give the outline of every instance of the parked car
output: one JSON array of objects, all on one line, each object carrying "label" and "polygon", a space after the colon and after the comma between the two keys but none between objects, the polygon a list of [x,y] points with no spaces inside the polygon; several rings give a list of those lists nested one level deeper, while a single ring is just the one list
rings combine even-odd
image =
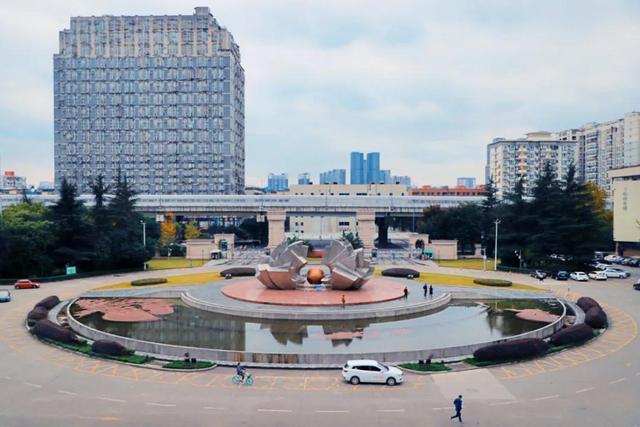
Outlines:
[{"label": "parked car", "polygon": [[10,291],[6,290],[0,290],[0,302],[10,302],[11,300],[11,295]]},{"label": "parked car", "polygon": [[634,283],[633,288],[636,290],[640,290],[640,279],[639,279]]},{"label": "parked car", "polygon": [[36,282],[34,282],[28,279],[21,279],[16,282],[15,281],[14,288],[17,289],[27,289],[40,288],[40,284]]},{"label": "parked car", "polygon": [[632,258],[627,257],[623,257],[620,261],[619,263],[622,265],[629,265],[629,264],[632,260]]},{"label": "parked car", "polygon": [[628,265],[631,266],[636,267],[640,267],[640,259],[638,258],[632,258]]},{"label": "parked car", "polygon": [[403,372],[399,369],[395,367],[385,365],[374,360],[349,360],[343,367],[342,373],[345,380],[355,385],[361,382],[376,383],[385,383],[392,386],[403,382]]},{"label": "parked car", "polygon": [[613,254],[611,254],[604,257],[605,262],[606,261],[612,263],[616,262],[617,259],[621,257],[618,256]]},{"label": "parked car", "polygon": [[587,274],[589,278],[589,279],[598,280],[607,280],[607,276],[605,272],[603,271],[592,271]]},{"label": "parked car", "polygon": [[535,270],[530,273],[530,276],[539,280],[543,279],[547,277],[547,273],[543,271],[539,270]]},{"label": "parked car", "polygon": [[600,270],[605,270],[606,268],[610,268],[610,265],[605,263],[599,262],[594,265],[594,267],[595,269]]},{"label": "parked car", "polygon": [[557,280],[568,280],[569,278],[569,273],[566,271],[558,271],[553,274],[553,278]]},{"label": "parked car", "polygon": [[626,278],[630,276],[631,275],[627,271],[615,268],[610,267],[604,270],[604,271],[608,278]]},{"label": "parked car", "polygon": [[570,274],[570,278],[573,280],[580,281],[587,281],[590,279],[589,278],[586,273],[582,272],[573,272]]}]

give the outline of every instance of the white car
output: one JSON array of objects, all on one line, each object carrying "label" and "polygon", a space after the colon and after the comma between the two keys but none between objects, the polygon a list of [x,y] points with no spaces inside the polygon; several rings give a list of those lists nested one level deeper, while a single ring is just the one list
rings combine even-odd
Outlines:
[{"label": "white car", "polygon": [[626,278],[630,276],[630,274],[626,271],[620,269],[614,268],[608,268],[604,270],[604,271],[608,278]]},{"label": "white car", "polygon": [[572,280],[581,281],[588,281],[589,279],[589,277],[583,272],[573,272],[569,275]]},{"label": "white car", "polygon": [[611,267],[609,266],[611,265],[607,264],[598,262],[595,264],[595,268],[599,270],[604,270]]},{"label": "white car", "polygon": [[619,256],[612,254],[611,254],[604,257],[604,260],[608,262],[614,262],[621,257],[619,257]]},{"label": "white car", "polygon": [[360,383],[385,383],[392,386],[403,382],[403,372],[399,369],[395,367],[385,365],[374,360],[349,360],[343,367],[342,374],[344,379],[352,384],[356,385]]},{"label": "white car", "polygon": [[593,271],[588,273],[588,277],[591,279],[598,280],[607,280],[607,276],[605,272],[603,271]]}]

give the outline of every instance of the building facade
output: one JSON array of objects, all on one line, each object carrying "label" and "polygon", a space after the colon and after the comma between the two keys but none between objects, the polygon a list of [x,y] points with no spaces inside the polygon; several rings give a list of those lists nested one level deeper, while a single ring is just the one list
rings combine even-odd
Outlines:
[{"label": "building facade", "polygon": [[365,158],[363,153],[359,152],[351,152],[350,157],[350,184],[355,185],[360,184],[364,184],[367,182],[366,177],[366,163]]},{"label": "building facade", "polygon": [[487,159],[486,174],[487,180],[492,177],[499,198],[512,191],[520,177],[524,177],[524,186],[527,193],[531,191],[539,175],[543,170],[546,164],[550,164],[556,178],[561,180],[566,174],[570,165],[576,162],[576,142],[557,140],[548,132],[527,133],[526,138],[511,140],[497,138],[487,146]]},{"label": "building facade", "polygon": [[304,185],[311,184],[311,178],[310,174],[305,172],[298,175],[298,179],[297,183],[300,185]]},{"label": "building facade", "polygon": [[267,191],[273,192],[282,191],[287,191],[289,188],[288,179],[288,175],[284,173],[278,174],[270,173],[268,176],[268,182]]},{"label": "building facade", "polygon": [[244,189],[245,162],[244,125],[244,77],[239,48],[230,32],[219,24],[207,7],[196,7],[194,15],[72,17],[69,28],[59,33],[59,52],[54,55],[54,105],[55,183],[58,189],[63,178],[77,185],[81,193],[89,192],[92,181],[101,173],[110,184],[120,172],[137,192],[149,194],[241,194]]},{"label": "building facade", "polygon": [[329,171],[323,172],[319,174],[319,184],[346,184],[346,169],[334,169]]},{"label": "building facade", "polygon": [[402,185],[368,184],[351,185],[329,184],[314,184],[310,185],[292,185],[286,193],[294,195],[326,196],[405,196],[409,194],[406,186]]},{"label": "building facade", "polygon": [[636,256],[640,255],[640,165],[635,166],[609,170],[609,176],[612,181],[613,215],[613,238],[616,244],[616,249],[618,253],[630,256]]},{"label": "building facade", "polygon": [[27,189],[27,182],[26,177],[17,176],[14,171],[4,171],[0,183],[0,190],[5,193],[15,193],[20,192]]},{"label": "building facade", "polygon": [[476,179],[472,177],[461,177],[457,178],[457,186],[460,187],[472,188],[476,187]]},{"label": "building facade", "polygon": [[372,152],[367,154],[366,159],[366,184],[376,184],[385,183],[383,177],[382,172],[380,168],[380,152]]}]

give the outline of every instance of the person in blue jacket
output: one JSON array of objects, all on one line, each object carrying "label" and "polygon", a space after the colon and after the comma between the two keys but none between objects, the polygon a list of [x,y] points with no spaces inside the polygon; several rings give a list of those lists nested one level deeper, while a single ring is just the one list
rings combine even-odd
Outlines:
[{"label": "person in blue jacket", "polygon": [[461,415],[462,407],[462,395],[460,395],[453,401],[456,412],[456,414],[450,418],[453,419],[458,418],[461,423],[462,421]]}]

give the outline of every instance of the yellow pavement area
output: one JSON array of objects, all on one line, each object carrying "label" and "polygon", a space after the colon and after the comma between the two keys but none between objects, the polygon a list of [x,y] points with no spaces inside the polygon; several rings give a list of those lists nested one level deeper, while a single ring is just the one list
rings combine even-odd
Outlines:
[{"label": "yellow pavement area", "polygon": [[[512,286],[508,287],[493,287],[482,285],[478,285],[472,281],[478,277],[471,277],[467,276],[438,273],[434,273],[420,272],[420,276],[416,280],[420,282],[443,286],[452,286],[476,288],[489,289],[519,290],[534,291],[545,291],[545,289],[530,285],[513,282]],[[382,270],[376,269],[374,273],[376,275],[382,276]]]},{"label": "yellow pavement area", "polygon": [[209,260],[189,260],[185,258],[154,258],[147,262],[149,270],[157,270],[174,269],[195,267],[199,267],[205,264]]},{"label": "yellow pavement area", "polygon": [[[475,259],[468,259],[446,260],[437,260],[435,261],[439,266],[444,267],[479,270],[484,270],[485,266],[484,261],[481,259],[473,258]],[[493,259],[487,259],[486,264],[486,270],[493,270],[494,261]],[[498,264],[500,263],[500,259],[498,259]]]},{"label": "yellow pavement area", "polygon": [[116,289],[139,288],[152,288],[176,286],[195,285],[209,283],[223,279],[219,272],[208,272],[206,273],[200,273],[165,277],[169,281],[166,283],[157,285],[141,286],[132,286],[130,281],[108,285],[96,288],[93,290],[109,290]]}]

